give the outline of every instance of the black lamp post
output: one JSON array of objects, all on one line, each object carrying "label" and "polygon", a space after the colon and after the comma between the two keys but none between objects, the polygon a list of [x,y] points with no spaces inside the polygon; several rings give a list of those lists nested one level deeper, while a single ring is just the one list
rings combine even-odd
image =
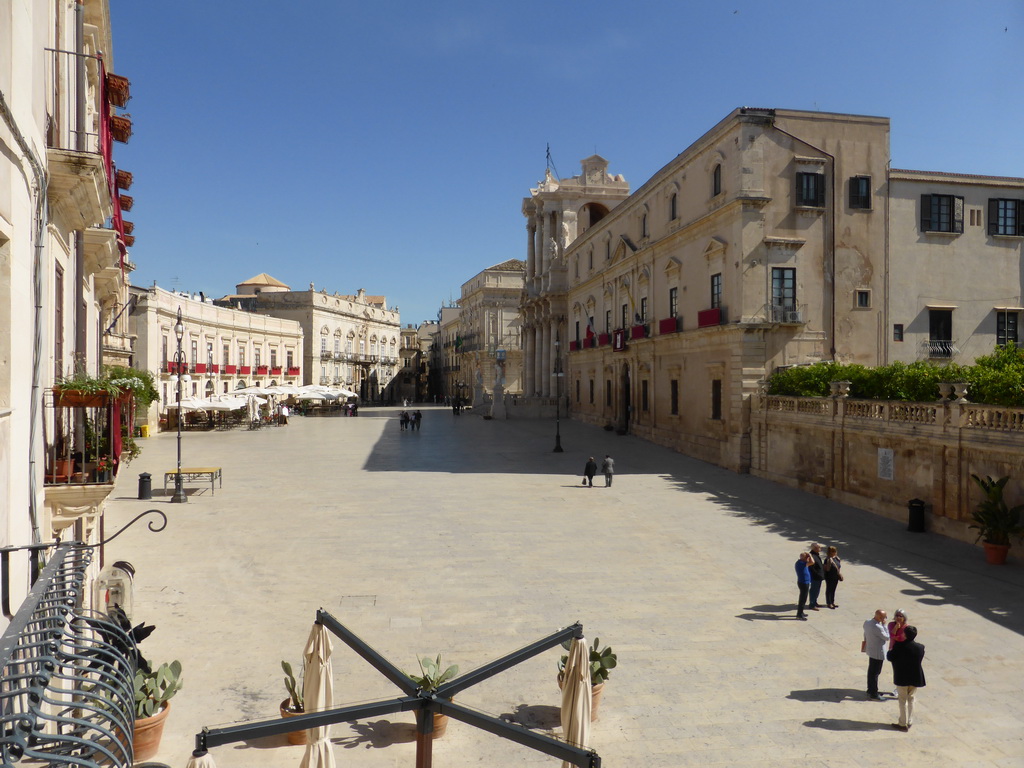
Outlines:
[{"label": "black lamp post", "polygon": [[176,396],[177,410],[177,471],[175,477],[175,489],[171,499],[171,503],[187,503],[187,497],[184,492],[181,471],[181,431],[182,413],[181,406],[182,398],[183,370],[184,358],[182,348],[182,343],[184,332],[184,328],[182,320],[182,312],[179,305],[174,330],[177,343],[177,349],[174,357],[175,367],[175,382],[177,386]]},{"label": "black lamp post", "polygon": [[554,343],[555,351],[554,372],[553,374],[556,380],[556,429],[555,444],[553,452],[564,452],[561,444],[560,433],[560,380],[562,377],[562,370],[560,352],[560,337],[559,332],[556,328],[556,338]]}]

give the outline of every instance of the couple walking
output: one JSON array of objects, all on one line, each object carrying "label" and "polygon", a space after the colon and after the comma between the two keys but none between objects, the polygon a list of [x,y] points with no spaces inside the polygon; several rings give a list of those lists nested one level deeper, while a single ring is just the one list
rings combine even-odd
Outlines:
[{"label": "couple walking", "polygon": [[[601,471],[605,477],[605,487],[611,487],[614,473],[614,461],[610,456],[606,454],[601,466]],[[593,456],[590,456],[585,466],[583,484],[593,488],[593,478],[597,471],[597,465]]]}]

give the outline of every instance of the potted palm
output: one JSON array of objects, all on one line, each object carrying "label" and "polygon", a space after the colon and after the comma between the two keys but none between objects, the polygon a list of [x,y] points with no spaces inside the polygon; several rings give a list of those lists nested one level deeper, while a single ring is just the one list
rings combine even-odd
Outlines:
[{"label": "potted palm", "polygon": [[1011,537],[1024,538],[1024,527],[1021,523],[1021,516],[1024,511],[1024,503],[1010,507],[1004,497],[1004,489],[1010,478],[1006,476],[996,480],[989,476],[982,480],[977,474],[971,474],[972,478],[985,495],[972,513],[972,523],[968,526],[979,531],[976,541],[982,541],[985,549],[987,562],[991,564],[1004,564],[1007,558]]},{"label": "potted palm", "polygon": [[[435,659],[425,657],[417,659],[420,669],[420,674],[404,673],[424,691],[432,691],[458,674],[459,669],[458,665],[453,665],[443,668],[440,653]],[[449,717],[440,713],[433,713],[433,729],[432,738],[437,739],[442,737],[446,731]]]},{"label": "potted palm", "polygon": [[[292,665],[288,662],[282,659],[281,666],[285,675],[284,682],[288,697],[281,702],[279,709],[282,719],[305,713],[302,686],[294,675]],[[289,743],[295,745],[302,745],[307,743],[307,730],[288,732],[287,737]]]},{"label": "potted palm", "polygon": [[154,670],[148,661],[137,670],[134,681],[135,713],[133,748],[135,762],[145,761],[153,756],[158,751],[165,721],[169,713],[170,706],[169,701],[182,687],[181,673],[182,669],[180,661],[175,660],[168,664],[163,664]]},{"label": "potted palm", "polygon": [[[591,720],[596,722],[598,709],[605,683],[608,679],[610,670],[617,666],[617,656],[613,651],[610,646],[600,647],[599,638],[595,637],[594,641],[589,650],[591,689],[592,693],[591,702]],[[558,662],[558,683],[560,690],[564,683],[564,669],[568,659],[568,655],[563,655]],[[562,647],[568,651],[572,641],[562,642]]]}]

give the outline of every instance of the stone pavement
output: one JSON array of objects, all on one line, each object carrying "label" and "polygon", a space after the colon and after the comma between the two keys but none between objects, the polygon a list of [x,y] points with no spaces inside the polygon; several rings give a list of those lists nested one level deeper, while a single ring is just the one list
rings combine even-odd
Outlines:
[{"label": "stone pavement", "polygon": [[[415,670],[417,654],[437,654],[467,671],[576,621],[618,653],[591,740],[607,767],[770,766],[814,763],[831,766],[1024,766],[1024,571],[1019,560],[1003,567],[986,566],[980,549],[929,534],[909,534],[901,524],[813,496],[710,466],[640,440],[563,420],[563,454],[554,454],[551,422],[497,422],[425,407],[422,432],[399,432],[396,409],[364,409],[357,418],[294,418],[287,428],[184,434],[184,466],[223,465],[224,489],[195,484],[187,504],[173,505],[159,492],[163,470],[174,468],[175,436],[167,433],[143,441],[143,455],[122,474],[107,511],[107,535],[144,509],[161,508],[171,520],[162,534],[137,525],[107,547],[107,561],[125,558],[136,565],[135,619],[158,625],[141,650],[157,663],[179,657],[185,668],[185,689],[175,698],[158,761],[183,767],[201,727],[272,718],[285,694],[279,660],[298,662],[317,608],[323,607],[399,666]],[[906,610],[927,648],[926,675],[911,733],[892,731],[898,705],[864,699],[866,659],[860,652],[861,626],[877,607]],[[557,647],[464,693],[459,702],[554,734],[558,731]],[[413,766],[415,750],[411,713],[332,727],[339,766]],[[558,761],[453,720],[433,752],[436,767],[558,765]],[[810,621],[796,622],[794,561],[811,540],[837,545],[846,564],[836,609],[810,613]],[[337,704],[396,697],[398,691],[337,639],[333,647]],[[220,767],[297,766],[304,748],[284,745],[283,737],[217,747],[212,753]],[[583,463],[611,452],[619,472],[612,488],[580,486]],[[157,490],[152,503],[135,500],[138,472],[152,472]],[[881,687],[891,688],[891,668],[886,663]]]}]

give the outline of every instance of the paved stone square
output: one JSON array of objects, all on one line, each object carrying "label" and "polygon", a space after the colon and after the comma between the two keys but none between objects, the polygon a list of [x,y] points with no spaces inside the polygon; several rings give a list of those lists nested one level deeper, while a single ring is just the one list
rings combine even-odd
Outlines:
[{"label": "paved stone square", "polygon": [[[173,505],[158,491],[151,503],[135,499],[138,472],[160,477],[175,464],[174,434],[145,439],[143,455],[122,473],[108,509],[107,534],[149,507],[167,512],[170,525],[160,534],[136,525],[107,547],[107,561],[125,558],[136,565],[135,619],[158,625],[141,650],[154,661],[182,659],[186,687],[175,697],[158,762],[184,766],[197,730],[275,716],[285,693],[279,660],[298,662],[317,609],[323,607],[399,666],[415,670],[417,654],[437,654],[467,671],[579,620],[620,658],[607,685],[592,743],[608,768],[699,766],[1021,766],[1024,762],[1024,572],[1019,559],[1004,567],[986,566],[981,550],[929,534],[909,534],[903,525],[816,497],[722,470],[636,439],[562,420],[563,454],[555,454],[552,422],[494,422],[426,407],[421,432],[399,432],[396,409],[366,409],[356,418],[293,418],[287,428],[184,434],[184,466],[223,466],[224,489],[195,484],[187,504]],[[906,734],[895,731],[897,703],[866,701],[860,625],[878,608],[906,610],[926,647],[927,687],[919,693],[914,728]],[[557,647],[464,693],[459,702],[558,735]],[[339,766],[413,766],[413,716],[407,713],[332,727]],[[440,767],[558,765],[559,761],[455,721],[434,748],[434,765]],[[795,621],[795,561],[811,540],[838,546],[845,563],[837,610],[812,611],[808,622]],[[335,694],[338,705],[398,696],[398,691],[337,639],[334,645]],[[218,747],[212,752],[220,768],[297,765],[304,751],[280,737]],[[619,470],[612,488],[580,486],[584,461],[611,453]],[[891,668],[885,664],[881,689],[891,689]]]}]

